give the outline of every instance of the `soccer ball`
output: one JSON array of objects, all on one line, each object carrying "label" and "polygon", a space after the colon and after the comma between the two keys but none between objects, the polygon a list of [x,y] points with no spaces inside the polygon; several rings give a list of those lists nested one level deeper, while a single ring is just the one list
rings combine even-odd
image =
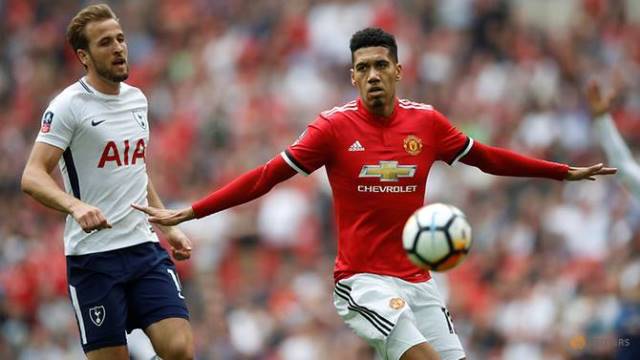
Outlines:
[{"label": "soccer ball", "polygon": [[416,265],[427,270],[440,271],[448,270],[460,264],[466,256],[472,244],[471,235],[471,228],[464,214],[455,206],[439,203],[435,203],[423,207],[415,211],[405,224],[402,237],[403,246],[410,260]]}]

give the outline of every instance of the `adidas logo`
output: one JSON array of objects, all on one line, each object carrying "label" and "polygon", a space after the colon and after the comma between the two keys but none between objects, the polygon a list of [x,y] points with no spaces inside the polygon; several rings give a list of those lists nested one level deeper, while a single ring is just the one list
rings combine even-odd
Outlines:
[{"label": "adidas logo", "polygon": [[365,151],[365,149],[360,143],[357,139],[348,149],[348,151],[352,152],[361,151]]}]

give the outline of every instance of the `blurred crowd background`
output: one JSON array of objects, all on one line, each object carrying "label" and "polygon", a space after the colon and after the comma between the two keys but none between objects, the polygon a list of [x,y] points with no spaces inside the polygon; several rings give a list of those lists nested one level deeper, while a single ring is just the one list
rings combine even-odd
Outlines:
[{"label": "blurred crowd background", "polygon": [[[376,1],[252,0],[141,0],[109,2],[121,20],[129,45],[130,83],[141,88],[149,98],[151,139],[146,165],[166,205],[176,207],[189,203],[279,153],[322,111],[347,102],[358,96],[349,79],[350,54],[347,43],[352,33],[366,26],[379,26],[396,35],[405,76],[399,85],[399,96],[434,105],[470,136],[484,143],[505,147],[534,156],[576,165],[589,165],[605,159],[595,138],[582,94],[588,79],[597,79],[609,89],[612,77],[622,78],[623,86],[614,114],[617,125],[636,154],[640,151],[640,2],[633,0],[380,0]],[[436,276],[469,359],[607,359],[640,350],[640,203],[614,177],[578,183],[493,177],[462,164],[434,167],[429,178],[427,201],[451,202],[465,211],[475,232],[471,255],[460,268]],[[332,305],[332,273],[335,245],[330,193],[323,169],[309,178],[295,177],[256,201],[183,226],[195,243],[193,259],[178,265],[190,308],[198,359],[340,360],[373,359],[372,351],[341,322]],[[0,359],[82,359],[76,322],[67,295],[62,236],[63,216],[34,202],[20,192],[20,175],[40,125],[42,113],[53,96],[84,74],[64,38],[67,23],[86,1],[0,0],[0,301]],[[135,359],[145,359],[144,340],[136,336],[130,342]]]}]

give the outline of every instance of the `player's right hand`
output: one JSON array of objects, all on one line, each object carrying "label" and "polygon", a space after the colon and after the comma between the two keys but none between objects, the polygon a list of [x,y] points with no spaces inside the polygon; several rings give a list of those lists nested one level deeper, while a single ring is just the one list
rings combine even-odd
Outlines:
[{"label": "player's right hand", "polygon": [[76,221],[87,234],[95,230],[99,230],[109,228],[113,227],[112,226],[103,214],[100,209],[82,202],[73,205],[70,213]]},{"label": "player's right hand", "polygon": [[617,168],[604,167],[604,164],[600,163],[587,167],[570,167],[568,172],[564,180],[572,181],[589,180],[594,181],[596,180],[595,176],[608,175],[613,175],[617,173]]},{"label": "player's right hand", "polygon": [[195,216],[191,207],[178,210],[160,208],[149,206],[144,206],[137,204],[131,204],[132,207],[149,215],[149,222],[164,226],[172,226],[177,225],[185,221],[193,219]]},{"label": "player's right hand", "polygon": [[191,241],[184,232],[182,232],[176,225],[171,227],[165,227],[166,231],[163,233],[166,237],[167,241],[171,247],[171,251],[173,256],[175,260],[180,261],[185,260],[190,258],[192,249]]}]

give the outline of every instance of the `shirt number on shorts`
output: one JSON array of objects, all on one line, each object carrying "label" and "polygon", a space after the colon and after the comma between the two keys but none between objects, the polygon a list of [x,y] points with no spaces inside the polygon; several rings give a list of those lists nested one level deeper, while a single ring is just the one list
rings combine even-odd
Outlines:
[{"label": "shirt number on shorts", "polygon": [[181,290],[182,292],[181,285],[179,279],[177,275],[173,269],[167,269],[167,271],[171,277],[175,285],[178,292],[178,297],[181,299],[185,299],[184,295],[183,297]]},{"label": "shirt number on shorts", "polygon": [[449,331],[451,334],[455,334],[455,330],[454,330],[452,321],[450,313],[445,307],[441,307],[441,309],[445,317],[449,330]]}]

